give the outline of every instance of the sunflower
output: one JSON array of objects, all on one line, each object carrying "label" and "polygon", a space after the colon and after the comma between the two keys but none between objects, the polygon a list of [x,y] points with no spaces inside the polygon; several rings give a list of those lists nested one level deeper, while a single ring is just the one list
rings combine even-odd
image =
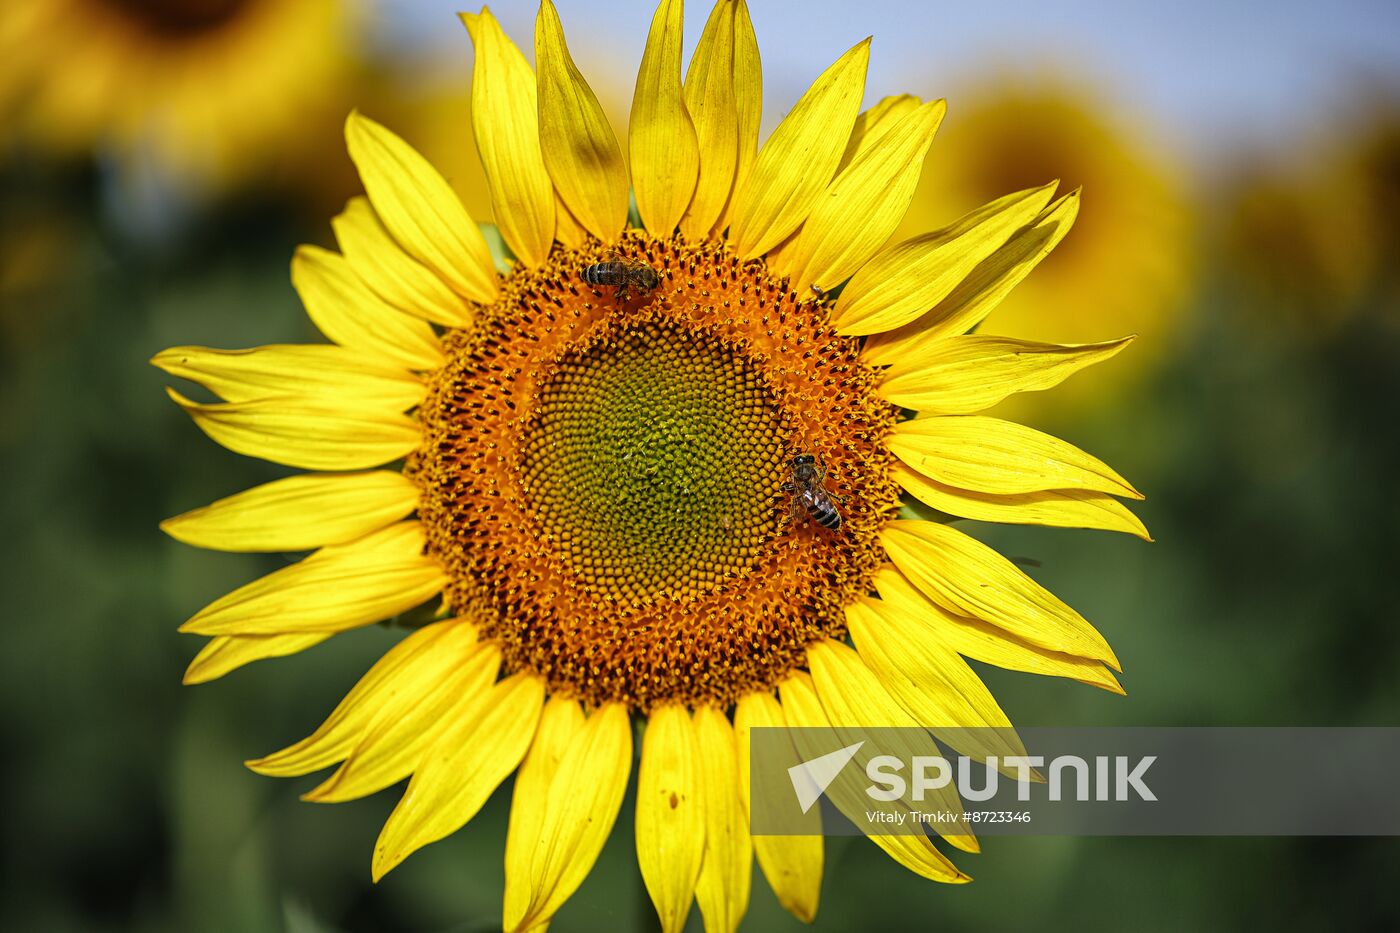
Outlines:
[{"label": "sunflower", "polygon": [[350,8],[344,0],[9,0],[0,7],[0,109],[11,131],[53,150],[74,152],[105,146],[129,158],[146,158],[188,184],[209,187],[253,177],[289,154],[289,142],[327,113],[343,114],[352,70]]},{"label": "sunflower", "polygon": [[1400,257],[1400,232],[1393,215],[1400,202],[1400,100],[1374,97],[1358,91],[1359,109],[1315,134],[1291,140],[1283,159],[1257,157],[1239,166],[1224,202],[1229,206],[1220,241],[1230,269],[1244,287],[1245,308],[1258,314],[1269,325],[1319,337],[1346,327],[1371,308],[1396,322],[1397,261]]},{"label": "sunflower", "polygon": [[[313,551],[199,610],[181,630],[211,637],[188,669],[187,682],[207,681],[254,660],[289,654],[391,617],[410,628],[309,737],[247,764],[262,775],[297,776],[338,766],[304,798],[327,803],[361,797],[409,779],[372,852],[376,880],[421,847],[457,831],[515,773],[505,853],[504,929],[542,928],[584,880],[612,829],[633,769],[633,719],[643,723],[634,823],[638,866],[665,930],[679,930],[697,900],[708,930],[733,930],[745,912],[754,857],[785,908],[805,921],[816,914],[824,853],[821,837],[752,837],[748,831],[748,729],[777,725],[1010,726],[964,657],[1120,691],[1115,655],[1095,628],[989,547],[945,522],[898,517],[903,502],[966,518],[1147,533],[1118,499],[1140,494],[1111,468],[1063,441],[977,412],[1015,392],[1047,388],[1127,343],[1061,346],[967,333],[1070,229],[1079,199],[1043,186],[1002,196],[939,231],[891,243],[944,110],[943,101],[860,111],[870,40],[858,43],[820,75],[759,150],[760,70],[756,39],[743,0],[717,3],[681,80],[682,3],[664,0],[651,25],[629,123],[630,172],[597,100],[570,58],[556,9],[544,0],[536,22],[534,71],[488,11],[463,16],[476,49],[471,120],[510,265],[498,273],[482,233],[433,167],[391,131],[356,113],[347,122],[348,147],[367,191],[333,222],[341,253],[303,246],[291,271],[310,318],[333,343],[226,351],[184,346],[159,353],[154,364],[224,398],[209,404],[170,394],[209,436],[234,451],[306,470],[166,521],[165,531],[189,544],[235,551]],[[930,837],[872,837],[908,870],[940,882],[969,880]],[[801,494],[814,494],[839,520],[816,522]],[[978,843],[963,827],[946,844],[974,852]],[[797,488],[799,456],[816,473]],[[628,227],[630,193],[642,225]]]},{"label": "sunflower", "polygon": [[1090,341],[1122,331],[1142,335],[1149,349],[1087,375],[1057,394],[1020,397],[1000,411],[1005,414],[1073,416],[1132,385],[1160,359],[1181,316],[1193,273],[1191,210],[1178,170],[1147,129],[1115,111],[1080,80],[1039,71],[1022,75],[972,78],[949,119],[946,140],[928,160],[915,200],[898,233],[910,236],[1001,193],[1051,178],[1087,191],[1074,237],[1036,275],[998,308],[998,323],[1008,331],[1031,339]]},{"label": "sunflower", "polygon": [[1241,280],[1247,300],[1239,304],[1268,326],[1317,335],[1336,330],[1351,317],[1367,284],[1374,241],[1369,239],[1366,221],[1345,181],[1328,172],[1316,183],[1311,165],[1302,177],[1256,166],[1246,167],[1231,196],[1222,234],[1222,253],[1229,258],[1227,267]]}]

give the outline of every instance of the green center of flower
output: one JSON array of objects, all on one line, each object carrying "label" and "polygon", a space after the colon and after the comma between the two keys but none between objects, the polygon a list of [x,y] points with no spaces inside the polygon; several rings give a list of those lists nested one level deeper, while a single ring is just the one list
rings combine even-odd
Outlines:
[{"label": "green center of flower", "polygon": [[658,596],[698,596],[750,569],[765,537],[774,533],[773,512],[783,471],[782,421],[770,390],[739,351],[708,333],[684,330],[663,321],[651,320],[622,325],[565,352],[539,388],[539,400],[522,449],[522,489],[544,532],[587,591],[635,602]]}]

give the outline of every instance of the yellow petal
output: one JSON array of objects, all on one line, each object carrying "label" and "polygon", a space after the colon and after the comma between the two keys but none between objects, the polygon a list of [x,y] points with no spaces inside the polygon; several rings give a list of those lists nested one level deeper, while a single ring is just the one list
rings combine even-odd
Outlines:
[{"label": "yellow petal", "polygon": [[594,711],[581,731],[570,742],[550,785],[539,834],[539,843],[530,860],[529,880],[530,894],[524,915],[514,929],[528,929],[547,923],[586,878],[611,831],[626,790],[632,762],[631,726],[626,708],[615,702]]},{"label": "yellow petal", "polygon": [[[920,756],[939,757],[941,751],[924,730],[937,723],[919,723],[893,698],[856,651],[841,643],[827,640],[808,646],[807,653],[812,680],[826,717],[834,728],[860,730],[872,728],[891,730],[881,735],[880,752],[892,754],[906,762]],[[962,832],[948,833],[940,823],[938,831],[952,844],[968,852],[978,852],[978,845],[966,824],[959,822],[947,826]],[[955,787],[950,786],[933,791],[935,808],[960,814],[962,806]],[[942,859],[943,876],[936,880],[960,880],[961,874],[951,863]],[[874,749],[862,749],[861,764],[866,753],[873,754]],[[865,737],[862,733],[853,737],[853,742]]]},{"label": "yellow petal", "polygon": [[826,292],[847,279],[886,243],[906,213],[921,174],[924,158],[946,111],[946,102],[939,100],[922,105],[885,130],[876,144],[863,149],[826,189],[802,227],[788,259],[790,272],[794,289],[803,295],[814,285]]},{"label": "yellow petal", "polygon": [[395,692],[377,708],[340,767],[317,787],[302,795],[304,802],[337,803],[361,798],[395,784],[413,772],[443,735],[461,721],[476,718],[488,696],[499,671],[501,653],[493,643],[481,643],[455,666],[424,676],[398,678]]},{"label": "yellow petal", "polygon": [[926,835],[898,834],[869,837],[897,862],[921,877],[941,883],[962,884],[970,882],[972,878],[958,868],[938,850]]},{"label": "yellow petal", "polygon": [[[764,257],[764,261],[769,270],[776,276],[789,276],[792,266],[792,259],[797,251],[797,245],[801,235],[801,228],[780,243],[768,250]],[[790,287],[793,293],[797,294],[795,285]],[[813,294],[809,289],[803,297]]]},{"label": "yellow petal", "polygon": [[479,15],[461,14],[476,49],[472,83],[472,118],[475,139],[491,191],[493,214],[502,236],[516,257],[528,267],[538,267],[547,257],[555,235],[554,191],[541,152],[536,81],[532,69],[515,44],[504,33],[495,17],[484,7]]},{"label": "yellow petal", "polygon": [[343,544],[402,519],[417,507],[420,492],[413,482],[395,471],[379,471],[349,474],[309,474],[294,476],[264,484],[163,521],[160,528],[172,537],[189,545],[228,551],[271,552],[307,550],[330,544]]},{"label": "yellow petal", "polygon": [[886,605],[921,623],[926,638],[945,644],[965,657],[1012,670],[1036,674],[1069,678],[1119,694],[1124,692],[1114,676],[1100,662],[1064,653],[1049,651],[1015,636],[982,620],[952,614],[927,598],[891,565],[878,570],[874,581]]},{"label": "yellow petal", "polygon": [[[347,757],[375,717],[386,706],[406,707],[402,700],[405,692],[442,679],[451,671],[466,661],[477,648],[476,627],[457,618],[428,625],[404,637],[379,659],[342,700],[318,729],[305,739],[274,753],[244,763],[252,770],[263,775],[282,777],[296,776],[322,769]],[[270,636],[288,638],[305,636]]]},{"label": "yellow petal", "polygon": [[270,397],[291,396],[348,402],[356,407],[398,413],[419,405],[427,390],[422,381],[406,370],[370,361],[363,353],[332,345],[271,345],[251,349],[227,351],[200,347],[174,347],[153,356],[151,363],[169,374],[198,383],[231,403]]},{"label": "yellow petal", "polygon": [[296,564],[277,570],[209,604],[181,627],[180,631],[211,635],[243,635],[320,632],[335,632],[377,622],[418,606],[441,591],[447,579],[438,564],[422,554],[424,539],[417,521],[406,521],[347,544],[324,547]]},{"label": "yellow petal", "polygon": [[599,102],[569,55],[559,17],[551,0],[543,0],[536,20],[535,55],[539,86],[539,133],[544,162],[555,188],[571,213],[591,234],[606,242],[614,241],[623,230],[628,213],[629,189],[627,172],[618,143]]},{"label": "yellow petal", "polygon": [[739,118],[735,93],[735,42],[734,33],[736,5],[732,0],[720,0],[713,8],[687,70],[683,92],[685,108],[692,119],[699,152],[698,178],[693,196],[680,222],[681,233],[688,239],[699,240],[706,238],[722,212],[733,188],[738,150]]},{"label": "yellow petal", "polygon": [[[805,729],[830,729],[836,727],[828,716],[811,677],[799,671],[784,681],[780,687],[784,714],[789,725],[799,727],[794,734],[794,740],[805,759],[823,751],[809,744]],[[925,835],[874,835],[867,837],[898,862],[918,875],[948,884],[970,880],[941,853]],[[865,773],[864,762],[861,767],[844,769],[825,791],[833,803],[853,820],[862,816],[863,802],[868,800],[863,791],[864,780],[855,775]]]},{"label": "yellow petal", "polygon": [[1055,490],[1005,495],[976,492],[945,485],[929,478],[901,463],[895,463],[892,472],[897,482],[919,500],[947,514],[982,521],[1115,531],[1131,534],[1148,541],[1152,540],[1144,525],[1126,506],[1108,494],[1075,489]]},{"label": "yellow petal", "polygon": [[168,388],[168,394],[211,439],[234,452],[300,468],[314,470],[349,470],[375,467],[404,456],[419,447],[421,432],[416,422],[401,414],[366,411],[320,399],[281,397],[234,403],[197,403]]},{"label": "yellow petal", "polygon": [[584,245],[587,240],[588,232],[569,211],[556,191],[555,196],[556,220],[555,236],[557,240],[567,248],[578,248]]},{"label": "yellow petal", "polygon": [[518,766],[534,736],[544,698],[544,682],[535,674],[522,671],[496,684],[473,710],[464,712],[446,728],[416,768],[407,789],[387,821],[376,843],[371,874],[376,882],[411,853],[456,831],[474,817],[499,784]]},{"label": "yellow petal", "polygon": [[833,177],[857,115],[864,90],[870,39],[866,39],[849,50],[818,78],[767,140],[735,202],[731,239],[742,258],[758,257],[784,240],[802,224]]},{"label": "yellow petal", "polygon": [[695,712],[696,737],[700,748],[699,776],[705,808],[705,854],[695,893],[707,933],[734,933],[745,913],[749,901],[753,853],[744,810],[740,802],[739,765],[734,730],[721,710],[704,705]]},{"label": "yellow petal", "polygon": [[291,655],[307,649],[332,637],[330,633],[309,633],[305,634],[261,636],[217,636],[209,639],[186,669],[183,680],[184,685],[204,683],[221,677],[239,667],[257,660]]},{"label": "yellow petal", "polygon": [[857,156],[879,143],[880,139],[898,122],[925,103],[914,95],[903,94],[883,98],[870,108],[858,115],[837,172],[844,171]]},{"label": "yellow petal", "polygon": [[498,281],[486,240],[446,180],[415,150],[402,139],[374,121],[354,111],[346,121],[346,136],[351,159],[355,164],[370,201],[383,224],[406,252],[435,272],[460,296],[481,304],[492,304],[498,293]]},{"label": "yellow petal", "polygon": [[503,930],[513,930],[523,917],[529,903],[531,886],[531,861],[541,844],[541,835],[549,787],[571,742],[584,728],[585,718],[577,702],[567,697],[553,696],[545,704],[534,740],[516,776],[510,810],[505,859],[505,880],[503,904]]},{"label": "yellow petal", "polygon": [[923,417],[899,423],[888,439],[888,448],[907,464],[935,481],[967,490],[999,494],[1013,494],[1055,489],[1081,489],[1140,499],[1142,495],[1110,467],[1067,442],[1019,424],[983,415]]},{"label": "yellow petal", "polygon": [[[757,860],[781,906],[804,923],[812,923],[818,910],[823,869],[824,844],[821,836],[779,836],[753,835],[752,842]],[[739,699],[735,713],[735,730],[740,769],[739,778],[740,801],[746,816],[750,813],[751,767],[750,731],[754,728],[782,728],[787,725],[781,706],[770,693],[749,693]]]},{"label": "yellow petal", "polygon": [[326,337],[340,345],[409,369],[422,370],[437,369],[445,360],[437,337],[427,323],[399,311],[375,295],[357,275],[343,256],[314,246],[302,246],[296,251],[291,268],[292,281],[301,298],[311,320]]},{"label": "yellow petal", "polygon": [[917,319],[949,297],[980,264],[997,253],[1016,231],[1033,222],[1049,201],[1056,185],[1052,184],[1008,195],[972,212],[945,228],[886,247],[860,269],[846,286],[836,304],[833,320],[843,335],[863,335],[887,332]]},{"label": "yellow petal", "polygon": [[894,367],[880,385],[880,395],[898,406],[918,411],[945,414],[969,414],[989,408],[1014,393],[1050,389],[1079,370],[1111,358],[1128,345],[1134,337],[1087,345],[1061,345],[974,334],[954,336],[931,345],[924,357],[915,364]]},{"label": "yellow petal", "polygon": [[466,303],[446,285],[436,273],[404,251],[383,224],[366,198],[358,196],[349,201],[344,211],[332,220],[332,224],[338,243],[352,271],[378,297],[405,314],[450,327],[464,327],[472,322],[472,315]]},{"label": "yellow petal", "polygon": [[694,125],[682,97],[681,76],[683,0],[661,0],[653,19],[637,79],[629,123],[632,186],[640,218],[653,236],[669,237],[675,229],[693,196],[699,170],[699,150]]},{"label": "yellow petal", "polygon": [[951,647],[927,637],[923,626],[878,599],[864,598],[846,607],[847,623],[860,658],[877,677],[887,692],[919,725],[931,730],[936,737],[964,754],[978,758],[1026,755],[1025,747],[1012,728],[1011,723],[983,682]]},{"label": "yellow petal", "polygon": [[663,932],[678,933],[686,923],[705,851],[706,802],[701,795],[700,755],[694,723],[683,707],[669,705],[651,709],[648,719],[639,771],[636,818],[636,848],[642,878],[657,910]]},{"label": "yellow petal", "polygon": [[762,113],[762,76],[760,55],[755,32],[744,0],[733,0],[734,13],[733,28],[734,43],[733,60],[737,139],[738,143],[733,183],[719,220],[711,228],[712,235],[718,237],[731,223],[738,195],[746,185],[757,157],[758,143]]},{"label": "yellow petal", "polygon": [[[874,334],[862,349],[862,359],[871,365],[896,364],[917,367],[935,341],[966,332],[984,319],[1007,294],[1047,256],[1069,231],[1078,213],[1080,192],[1076,191],[1061,198],[1044,210],[1027,226],[1017,231],[974,269],[931,311],[896,329]],[[1012,195],[968,216],[977,217],[1022,195]]]},{"label": "yellow petal", "polygon": [[883,546],[899,571],[930,599],[952,613],[984,620],[1042,648],[1104,662],[1116,670],[1122,669],[1104,638],[1081,616],[985,544],[947,526],[933,522],[897,520],[886,525],[880,535]]}]

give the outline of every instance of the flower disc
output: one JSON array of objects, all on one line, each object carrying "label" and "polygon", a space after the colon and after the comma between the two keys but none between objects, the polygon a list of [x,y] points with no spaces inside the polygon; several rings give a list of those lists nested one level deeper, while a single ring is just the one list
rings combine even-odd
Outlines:
[{"label": "flower disc", "polygon": [[[542,269],[516,271],[477,328],[448,338],[449,362],[437,377],[423,412],[425,443],[411,466],[425,492],[421,509],[431,553],[449,569],[448,602],[454,611],[475,614],[502,644],[507,666],[541,673],[552,687],[594,702],[619,700],[643,710],[660,701],[728,702],[746,689],[768,688],[801,663],[808,643],[844,632],[843,606],[865,590],[881,558],[875,535],[899,500],[879,441],[894,423],[895,409],[875,394],[876,374],[858,361],[855,341],[835,335],[820,304],[791,294],[758,263],[741,263],[721,246],[632,236],[623,242],[628,257],[661,273],[659,288],[619,298],[610,287],[589,288],[581,271],[604,257],[597,246],[559,253]],[[817,525],[784,492],[796,453],[812,453],[828,469],[824,483],[845,520],[835,533]]]},{"label": "flower disc", "polygon": [[742,354],[705,329],[685,330],[649,314],[636,322],[621,322],[563,354],[541,385],[536,409],[522,443],[522,489],[547,541],[552,541],[579,582],[589,593],[635,606],[666,593],[699,596],[750,570],[772,528],[773,478],[783,470],[781,411],[758,371]]}]

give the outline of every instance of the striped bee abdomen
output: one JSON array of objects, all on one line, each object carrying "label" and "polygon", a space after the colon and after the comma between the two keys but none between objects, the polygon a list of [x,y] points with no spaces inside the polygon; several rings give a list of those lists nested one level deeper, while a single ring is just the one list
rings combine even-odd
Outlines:
[{"label": "striped bee abdomen", "polygon": [[811,518],[819,524],[831,530],[838,530],[843,519],[827,494],[817,489],[809,489],[803,491],[801,498],[802,503]]},{"label": "striped bee abdomen", "polygon": [[603,262],[587,266],[583,271],[583,277],[589,284],[597,286],[621,286],[627,284],[629,280],[629,272],[627,264],[620,262]]}]

